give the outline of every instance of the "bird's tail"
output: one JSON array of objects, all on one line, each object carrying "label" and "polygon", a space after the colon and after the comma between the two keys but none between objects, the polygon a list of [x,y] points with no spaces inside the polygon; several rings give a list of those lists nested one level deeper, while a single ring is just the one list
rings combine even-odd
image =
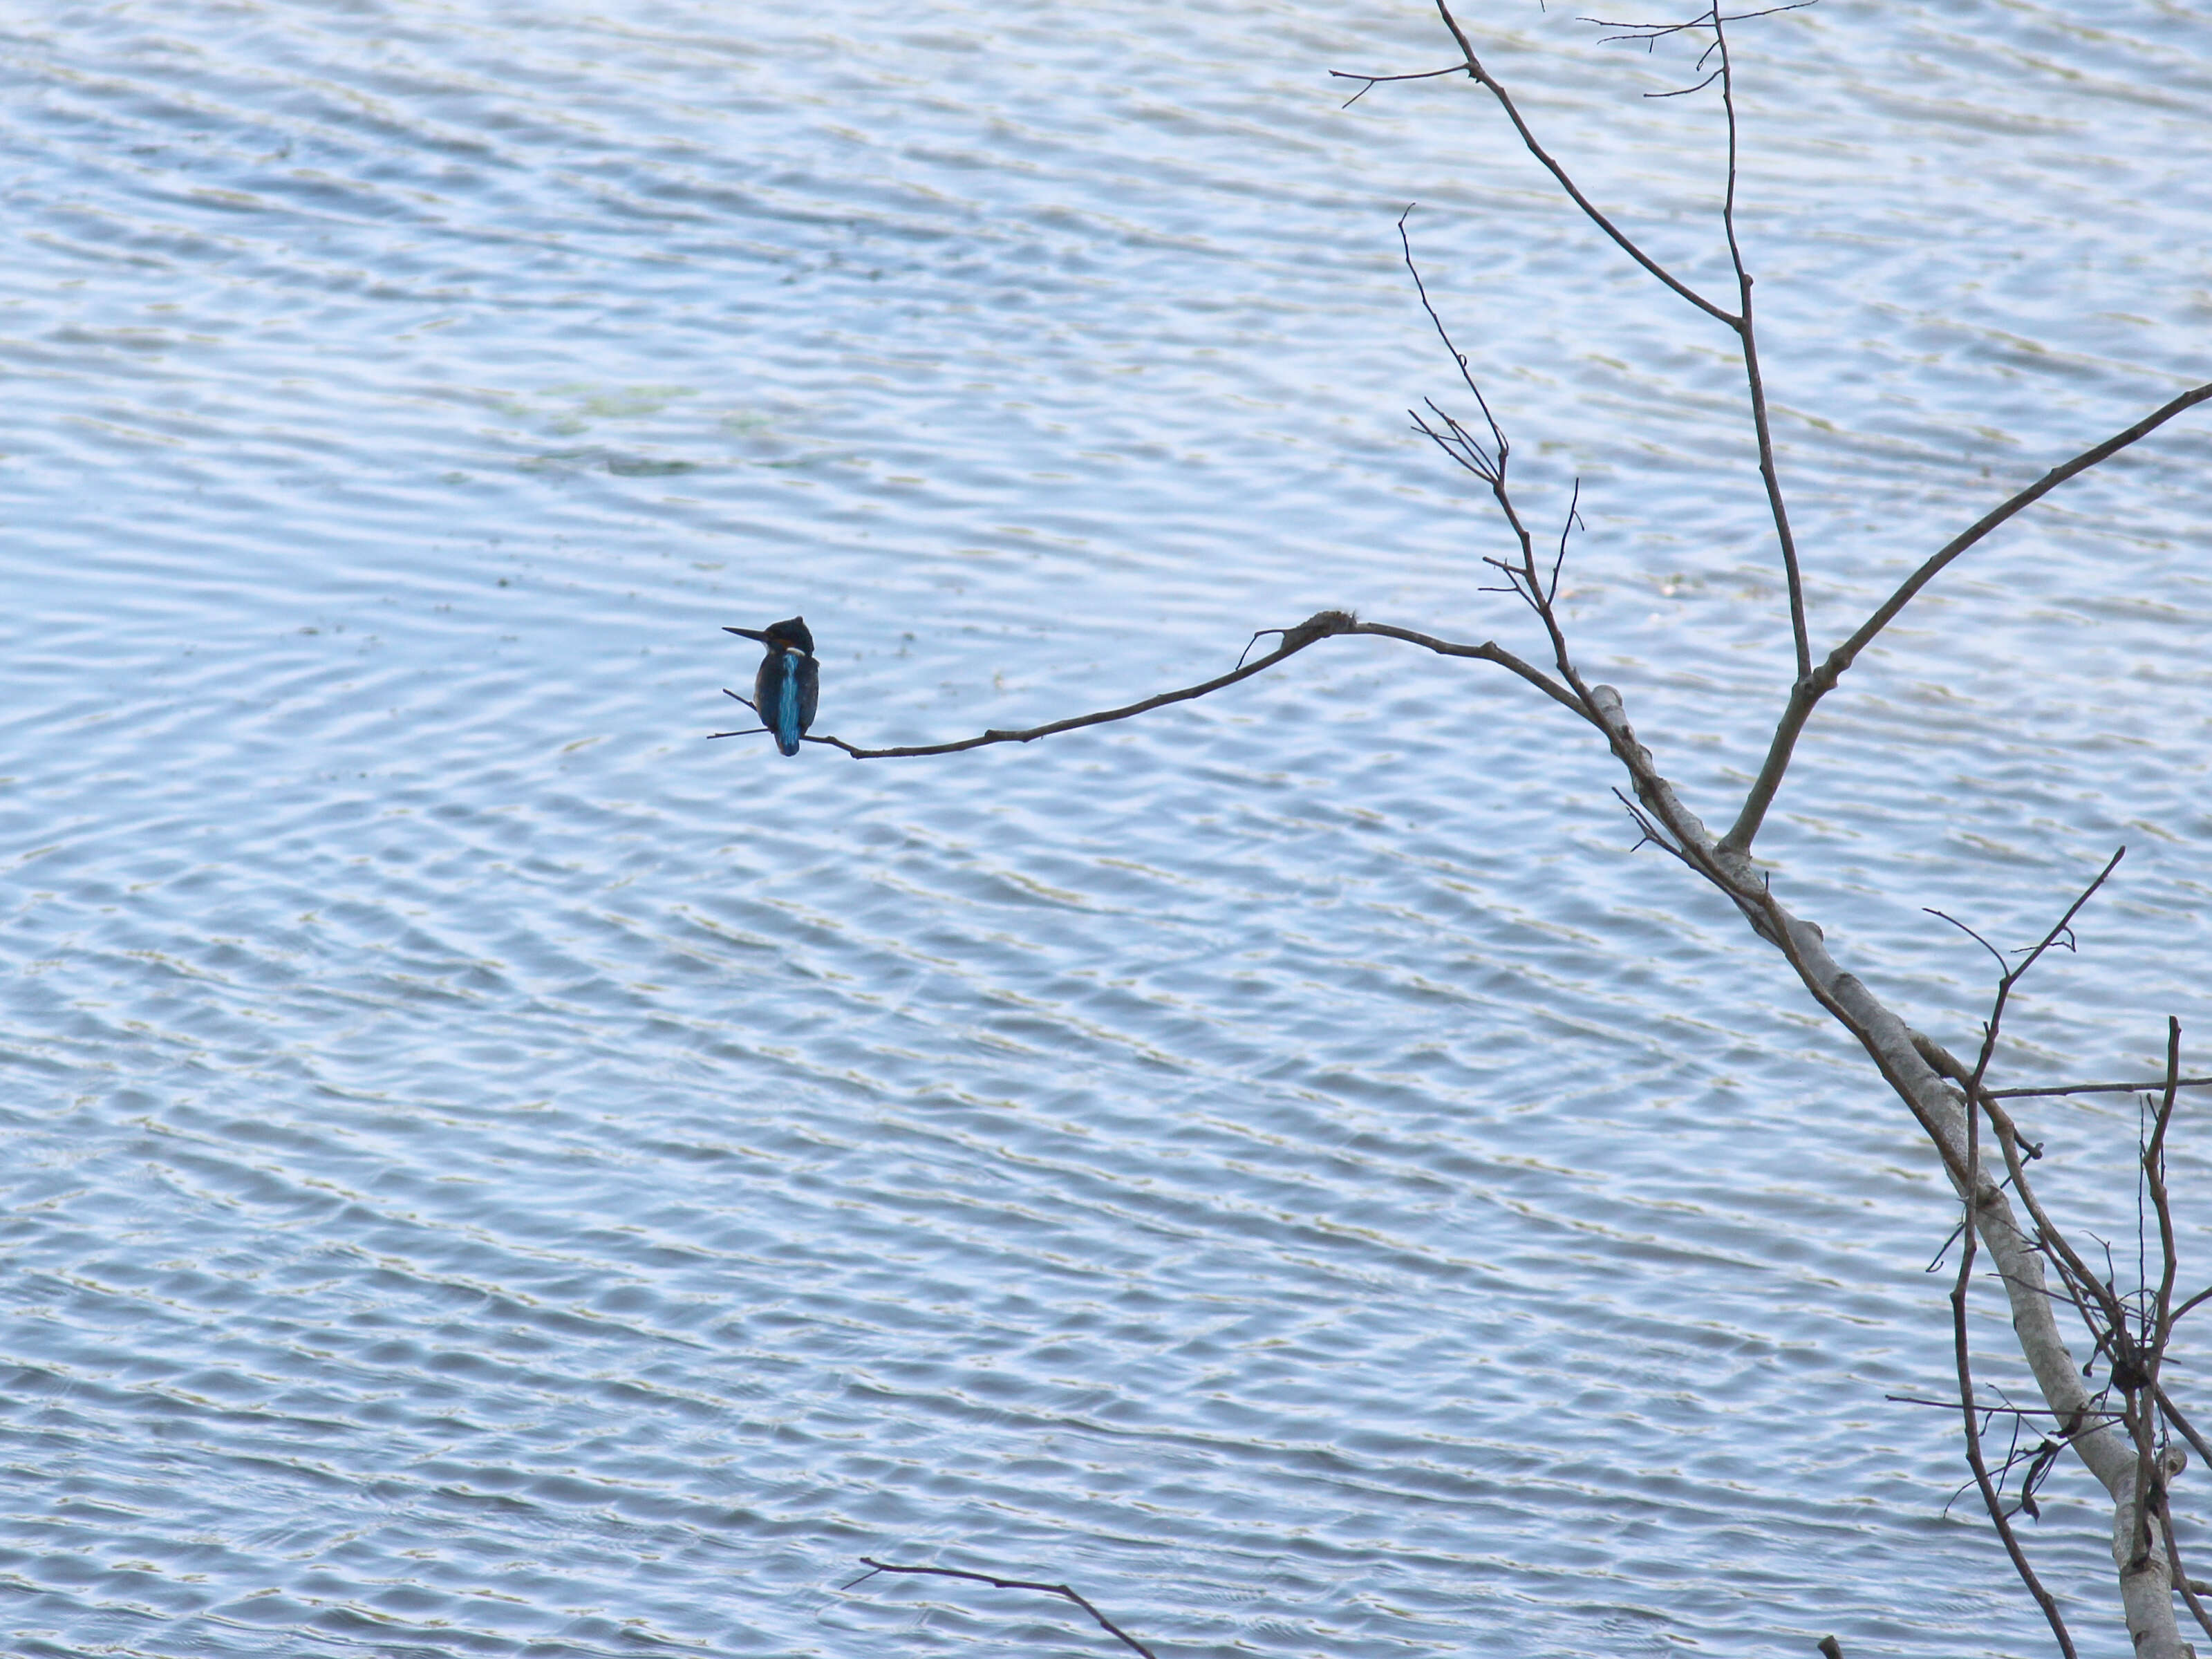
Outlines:
[{"label": "bird's tail", "polygon": [[781,753],[787,757],[795,756],[799,752],[801,732],[799,690],[796,672],[786,672],[776,699],[771,724]]}]

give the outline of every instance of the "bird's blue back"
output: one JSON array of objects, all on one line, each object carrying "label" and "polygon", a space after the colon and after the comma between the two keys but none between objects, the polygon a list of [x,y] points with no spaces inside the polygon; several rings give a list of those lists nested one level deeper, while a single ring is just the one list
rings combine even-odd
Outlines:
[{"label": "bird's blue back", "polygon": [[790,652],[771,650],[761,663],[756,677],[756,704],[761,718],[775,738],[781,752],[787,757],[798,754],[801,738],[811,725],[818,702],[818,668],[813,658]]}]

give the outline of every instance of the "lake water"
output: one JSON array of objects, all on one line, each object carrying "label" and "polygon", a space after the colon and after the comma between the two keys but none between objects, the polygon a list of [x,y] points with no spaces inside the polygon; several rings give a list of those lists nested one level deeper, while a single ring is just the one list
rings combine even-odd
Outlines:
[{"label": "lake water", "polygon": [[[861,743],[930,741],[1099,708],[1220,672],[1254,630],[1328,606],[1540,654],[1529,619],[1483,586],[1503,538],[1473,486],[1406,428],[1423,396],[1470,414],[1397,260],[1396,216],[1516,441],[1526,507],[1548,536],[1582,481],[1566,606],[1578,652],[1710,817],[1742,787],[1789,668],[1729,337],[1656,289],[1559,202],[1479,89],[1449,78],[1348,94],[1327,71],[1438,68],[1449,44],[1417,3],[822,5],[5,1],[3,813],[6,1227],[0,1626],[22,1656],[1079,1656],[1117,1650],[1064,1603],[940,1581],[853,1580],[862,1554],[1071,1582],[1165,1656],[1705,1654],[2041,1654],[2048,1637],[1968,1502],[1951,1417],[1883,1399],[1949,1391],[1946,1190],[1903,1110],[1735,916],[1633,836],[1590,735],[1498,671],[1339,640],[1216,699],[1031,746],[886,763],[722,740],[757,653],[719,630],[803,612],[822,647],[823,729]],[[2212,373],[2212,11],[2197,3],[1825,3],[1741,27],[1744,230],[1820,643],[2002,493]],[[2198,411],[2037,510],[1944,578],[1827,704],[1762,844],[1779,889],[1917,1023],[1965,1048],[1987,1003],[1988,960],[1923,905],[2023,943],[2121,842],[2120,875],[2008,1023],[2002,1082],[2127,1076],[2151,1065],[2172,1011],[2210,1069],[2212,412]],[[1519,3],[1467,18],[1547,137],[1659,257],[1718,292],[1719,118],[1679,45],[1652,54]],[[2133,1272],[2133,1102],[2034,1105],[2053,1188]],[[2122,1654],[2099,1493],[2069,1465],[2027,1540],[2096,1655]],[[2197,1273],[2212,1270],[2212,1126],[2185,1112],[2173,1158]],[[1985,1292],[1979,1337],[2005,1382],[2000,1302]]]}]

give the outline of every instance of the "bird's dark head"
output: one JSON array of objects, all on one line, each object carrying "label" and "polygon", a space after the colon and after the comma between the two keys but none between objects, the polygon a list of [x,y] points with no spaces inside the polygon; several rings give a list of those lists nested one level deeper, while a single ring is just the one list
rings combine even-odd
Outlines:
[{"label": "bird's dark head", "polygon": [[726,626],[725,631],[766,644],[773,649],[793,651],[810,656],[813,655],[814,641],[803,617],[796,617],[772,623],[764,631]]}]

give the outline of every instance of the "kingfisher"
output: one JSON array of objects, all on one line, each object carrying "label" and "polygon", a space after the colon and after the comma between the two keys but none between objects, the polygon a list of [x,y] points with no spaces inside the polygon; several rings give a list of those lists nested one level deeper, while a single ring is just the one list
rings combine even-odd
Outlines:
[{"label": "kingfisher", "polygon": [[785,757],[795,756],[817,711],[818,698],[818,665],[813,654],[814,642],[802,617],[772,623],[763,631],[727,626],[724,630],[764,644],[768,651],[757,671],[755,684],[757,712]]}]

